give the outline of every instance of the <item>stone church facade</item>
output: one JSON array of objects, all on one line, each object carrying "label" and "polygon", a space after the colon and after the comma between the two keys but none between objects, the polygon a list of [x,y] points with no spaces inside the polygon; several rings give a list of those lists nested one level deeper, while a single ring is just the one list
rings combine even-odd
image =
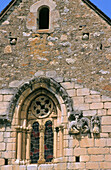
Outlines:
[{"label": "stone church facade", "polygon": [[1,64],[0,71],[0,170],[77,170],[111,169],[111,29],[110,31],[111,20],[88,0],[14,0],[1,12],[0,19],[0,60]]}]

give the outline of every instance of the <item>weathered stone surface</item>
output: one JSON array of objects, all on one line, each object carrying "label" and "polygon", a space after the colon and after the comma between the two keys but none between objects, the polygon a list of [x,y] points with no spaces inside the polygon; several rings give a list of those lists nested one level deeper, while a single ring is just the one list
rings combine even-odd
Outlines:
[{"label": "weathered stone surface", "polygon": [[4,53],[9,54],[7,53],[12,53],[12,50],[10,45],[9,45],[5,47],[4,52]]}]

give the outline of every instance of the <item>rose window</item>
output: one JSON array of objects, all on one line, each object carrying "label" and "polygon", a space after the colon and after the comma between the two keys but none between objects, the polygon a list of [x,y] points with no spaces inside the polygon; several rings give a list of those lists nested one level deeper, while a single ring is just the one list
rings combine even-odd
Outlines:
[{"label": "rose window", "polygon": [[39,118],[43,118],[48,116],[53,110],[53,103],[51,99],[44,95],[40,96],[39,96],[32,102],[31,107],[32,113]]}]

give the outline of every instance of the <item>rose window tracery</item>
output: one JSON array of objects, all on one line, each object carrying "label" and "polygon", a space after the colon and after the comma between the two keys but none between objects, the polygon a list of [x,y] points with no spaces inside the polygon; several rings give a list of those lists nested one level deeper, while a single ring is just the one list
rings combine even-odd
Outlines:
[{"label": "rose window tracery", "polygon": [[31,107],[32,112],[36,117],[41,118],[47,117],[50,113],[52,113],[54,105],[53,104],[52,100],[46,96],[44,95],[40,96],[39,96],[32,102]]}]

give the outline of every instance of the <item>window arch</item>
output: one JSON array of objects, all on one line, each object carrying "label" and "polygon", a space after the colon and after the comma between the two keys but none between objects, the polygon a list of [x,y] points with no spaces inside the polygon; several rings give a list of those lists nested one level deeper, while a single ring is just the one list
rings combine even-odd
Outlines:
[{"label": "window arch", "polygon": [[49,8],[45,6],[46,7],[42,7],[39,11],[39,17],[38,22],[39,26],[38,24],[39,29],[49,29]]}]

